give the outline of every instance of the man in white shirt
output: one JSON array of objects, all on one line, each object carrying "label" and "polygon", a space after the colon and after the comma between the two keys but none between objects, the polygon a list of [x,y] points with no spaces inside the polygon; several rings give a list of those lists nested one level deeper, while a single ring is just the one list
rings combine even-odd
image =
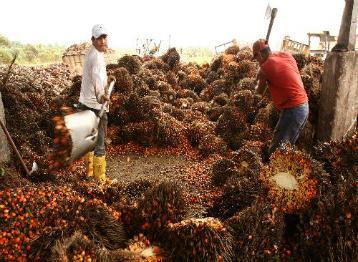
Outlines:
[{"label": "man in white shirt", "polygon": [[[107,49],[107,31],[103,25],[98,24],[93,26],[92,31],[92,46],[86,56],[83,69],[81,89],[79,101],[82,109],[88,109],[98,114],[104,101],[110,101],[107,93],[108,83],[105,61],[104,60],[104,53]],[[108,107],[106,111],[103,115],[99,123],[98,138],[94,151],[88,153],[85,157],[85,163],[88,176],[93,176],[97,179],[102,181],[106,180],[105,138],[106,136],[108,119],[107,117]]]}]

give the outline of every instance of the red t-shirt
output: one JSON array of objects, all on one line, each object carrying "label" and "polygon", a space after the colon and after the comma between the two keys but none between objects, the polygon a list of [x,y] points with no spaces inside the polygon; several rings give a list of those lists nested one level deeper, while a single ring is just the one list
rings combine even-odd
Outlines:
[{"label": "red t-shirt", "polygon": [[290,108],[295,107],[309,100],[308,98],[301,79],[297,65],[295,60],[291,54],[287,52],[274,52],[269,55],[267,60],[260,66],[263,74],[266,79],[267,79],[269,88],[273,102],[277,108],[282,109]]}]

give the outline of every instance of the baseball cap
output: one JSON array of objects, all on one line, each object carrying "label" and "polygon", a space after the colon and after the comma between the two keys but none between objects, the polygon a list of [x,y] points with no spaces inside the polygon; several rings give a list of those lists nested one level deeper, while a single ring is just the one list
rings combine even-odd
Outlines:
[{"label": "baseball cap", "polygon": [[267,41],[264,39],[260,39],[256,41],[255,41],[252,48],[254,57],[258,53],[262,50],[268,47]]},{"label": "baseball cap", "polygon": [[108,35],[107,29],[101,24],[97,24],[93,26],[92,31],[92,35],[94,38],[98,38],[102,35]]}]

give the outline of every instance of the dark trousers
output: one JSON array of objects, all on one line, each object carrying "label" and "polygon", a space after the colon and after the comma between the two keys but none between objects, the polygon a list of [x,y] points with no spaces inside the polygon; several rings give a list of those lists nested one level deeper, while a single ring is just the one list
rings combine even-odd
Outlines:
[{"label": "dark trousers", "polygon": [[300,132],[304,127],[308,117],[309,109],[308,102],[300,105],[296,107],[282,110],[277,124],[275,128],[273,137],[269,151],[270,156],[279,146],[285,143],[289,143],[292,145],[294,145],[298,138]]}]

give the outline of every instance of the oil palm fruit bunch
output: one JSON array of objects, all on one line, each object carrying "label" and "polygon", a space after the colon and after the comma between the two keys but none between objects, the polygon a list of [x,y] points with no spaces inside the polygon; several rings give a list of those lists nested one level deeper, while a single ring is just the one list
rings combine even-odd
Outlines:
[{"label": "oil palm fruit bunch", "polygon": [[199,142],[198,148],[200,153],[204,156],[208,156],[212,154],[224,154],[228,149],[227,150],[227,145],[224,140],[218,137],[213,134],[208,134],[203,137]]},{"label": "oil palm fruit bunch", "polygon": [[238,150],[233,152],[231,160],[234,162],[239,174],[243,175],[248,176],[257,181],[262,167],[262,164],[261,159],[258,154],[251,150],[247,148],[242,148]]},{"label": "oil palm fruit bunch", "polygon": [[125,55],[119,59],[118,62],[118,66],[126,68],[130,74],[137,74],[141,68],[141,62],[138,56],[134,55]]},{"label": "oil palm fruit bunch", "polygon": [[250,48],[246,47],[243,48],[237,53],[236,58],[237,61],[247,60],[251,60],[252,58],[252,52]]},{"label": "oil palm fruit bunch", "polygon": [[271,156],[269,165],[263,168],[260,177],[264,185],[268,191],[268,197],[274,204],[277,207],[285,213],[296,213],[309,207],[312,200],[316,198],[318,193],[318,183],[319,181],[317,177],[321,176],[324,172],[320,166],[306,154],[300,151],[294,149],[287,145],[286,145],[281,148],[276,150]]},{"label": "oil palm fruit bunch", "polygon": [[124,261],[158,261],[164,261],[165,254],[164,250],[159,247],[154,245],[141,233],[137,235],[136,235],[130,240],[129,241],[128,246],[125,250],[130,254],[134,254],[131,256],[135,256],[128,259],[130,260],[121,260]]},{"label": "oil palm fruit bunch", "polygon": [[219,56],[213,58],[213,60],[210,65],[210,71],[215,72],[216,72],[222,67],[223,63],[223,55],[219,55]]},{"label": "oil palm fruit bunch", "polygon": [[358,150],[358,132],[356,131],[353,135],[340,142],[334,141],[322,143],[316,146],[313,152],[314,158],[322,162],[324,165],[325,170],[331,174],[333,179],[340,175],[344,175],[357,168]]},{"label": "oil palm fruit bunch", "polygon": [[49,170],[52,171],[62,168],[68,165],[68,161],[71,155],[72,146],[72,142],[70,133],[65,124],[64,115],[70,114],[73,111],[68,107],[64,107],[61,109],[64,114],[53,117],[54,127],[55,127],[54,132],[54,145],[53,152],[48,155]]},{"label": "oil palm fruit bunch", "polygon": [[240,51],[240,47],[239,46],[234,44],[234,45],[231,46],[226,49],[225,49],[224,53],[227,54],[235,55]]},{"label": "oil palm fruit bunch", "polygon": [[299,71],[300,71],[304,68],[308,61],[307,60],[304,54],[302,53],[296,53],[294,54],[293,55],[293,56],[297,64]]},{"label": "oil palm fruit bunch", "polygon": [[146,146],[150,146],[154,145],[156,137],[155,134],[156,126],[154,122],[150,121],[141,121],[139,122],[132,122],[127,124],[121,129],[120,133],[123,140],[125,142],[135,141],[141,145]]},{"label": "oil palm fruit bunch", "polygon": [[238,78],[241,79],[248,77],[251,78],[256,77],[257,71],[257,67],[256,63],[251,61],[252,60],[240,60],[242,61],[238,61]]},{"label": "oil palm fruit bunch", "polygon": [[115,89],[116,87],[115,91],[118,92],[128,95],[132,92],[133,92],[133,82],[131,76],[128,71],[125,67],[118,67],[120,68],[116,69],[110,73],[116,78]]},{"label": "oil palm fruit bunch", "polygon": [[76,262],[85,261],[95,261],[96,259],[97,246],[93,242],[89,240],[87,236],[83,234],[79,231],[75,231],[72,236],[65,238],[61,240],[57,240],[51,251],[50,258],[51,261],[72,261]]},{"label": "oil palm fruit bunch", "polygon": [[233,257],[233,238],[230,232],[230,229],[226,227],[217,219],[209,217],[208,218],[198,219],[189,219],[174,223],[170,223],[167,228],[166,242],[168,246],[168,249],[172,250],[172,255],[175,260],[182,261],[232,261]]},{"label": "oil palm fruit bunch", "polygon": [[170,115],[166,114],[162,114],[160,118],[159,117],[156,123],[156,140],[159,145],[164,146],[171,146],[175,147],[185,143],[186,139],[185,133],[185,129],[182,123]]},{"label": "oil palm fruit bunch", "polygon": [[246,77],[242,79],[241,79],[238,85],[239,85],[239,89],[242,90],[251,90],[249,91],[255,92],[256,81],[255,78],[251,77],[252,78]]},{"label": "oil palm fruit bunch", "polygon": [[349,170],[343,175],[337,175],[331,184],[332,177],[328,176],[320,180],[320,194],[317,200],[312,207],[300,215],[301,226],[300,234],[297,242],[302,260],[313,259],[317,261],[324,259],[328,256],[334,261],[342,260],[343,261],[354,261],[357,254],[357,248],[356,244],[357,240],[356,228],[357,222],[357,209],[358,201],[357,199],[356,176],[358,168]]},{"label": "oil palm fruit bunch", "polygon": [[176,49],[177,48],[170,48],[161,58],[169,67],[171,71],[173,69],[179,64],[180,60],[180,56]]},{"label": "oil palm fruit bunch", "polygon": [[283,248],[282,237],[285,226],[283,214],[264,199],[259,198],[253,202],[251,206],[244,209],[225,221],[226,224],[233,229],[233,234],[235,238],[235,255],[238,261],[255,261],[274,260],[274,258],[280,257]]},{"label": "oil palm fruit bunch", "polygon": [[138,211],[140,216],[139,223],[139,229],[143,232],[147,233],[150,239],[157,239],[162,237],[163,229],[170,223],[175,223],[186,217],[187,210],[187,206],[184,200],[182,190],[180,186],[173,182],[162,182],[162,183],[146,192],[143,199],[140,200],[138,206]]},{"label": "oil palm fruit bunch", "polygon": [[232,176],[237,175],[238,171],[235,166],[235,162],[231,160],[226,158],[223,158],[218,160],[213,164],[212,171],[212,175],[211,180],[212,178],[212,183],[217,186],[220,186],[225,184],[228,178]]},{"label": "oil palm fruit bunch", "polygon": [[192,146],[198,146],[199,143],[202,138],[206,135],[210,134],[214,134],[214,129],[215,127],[213,123],[208,123],[205,121],[193,121],[186,129],[187,136]]},{"label": "oil palm fruit bunch", "polygon": [[216,198],[214,201],[213,207],[208,210],[208,214],[211,216],[218,217],[221,219],[226,219],[232,216],[237,212],[251,205],[261,192],[261,188],[257,178],[251,177],[247,174],[239,174],[237,171],[236,175],[232,175],[227,181],[224,187],[224,193]]}]

